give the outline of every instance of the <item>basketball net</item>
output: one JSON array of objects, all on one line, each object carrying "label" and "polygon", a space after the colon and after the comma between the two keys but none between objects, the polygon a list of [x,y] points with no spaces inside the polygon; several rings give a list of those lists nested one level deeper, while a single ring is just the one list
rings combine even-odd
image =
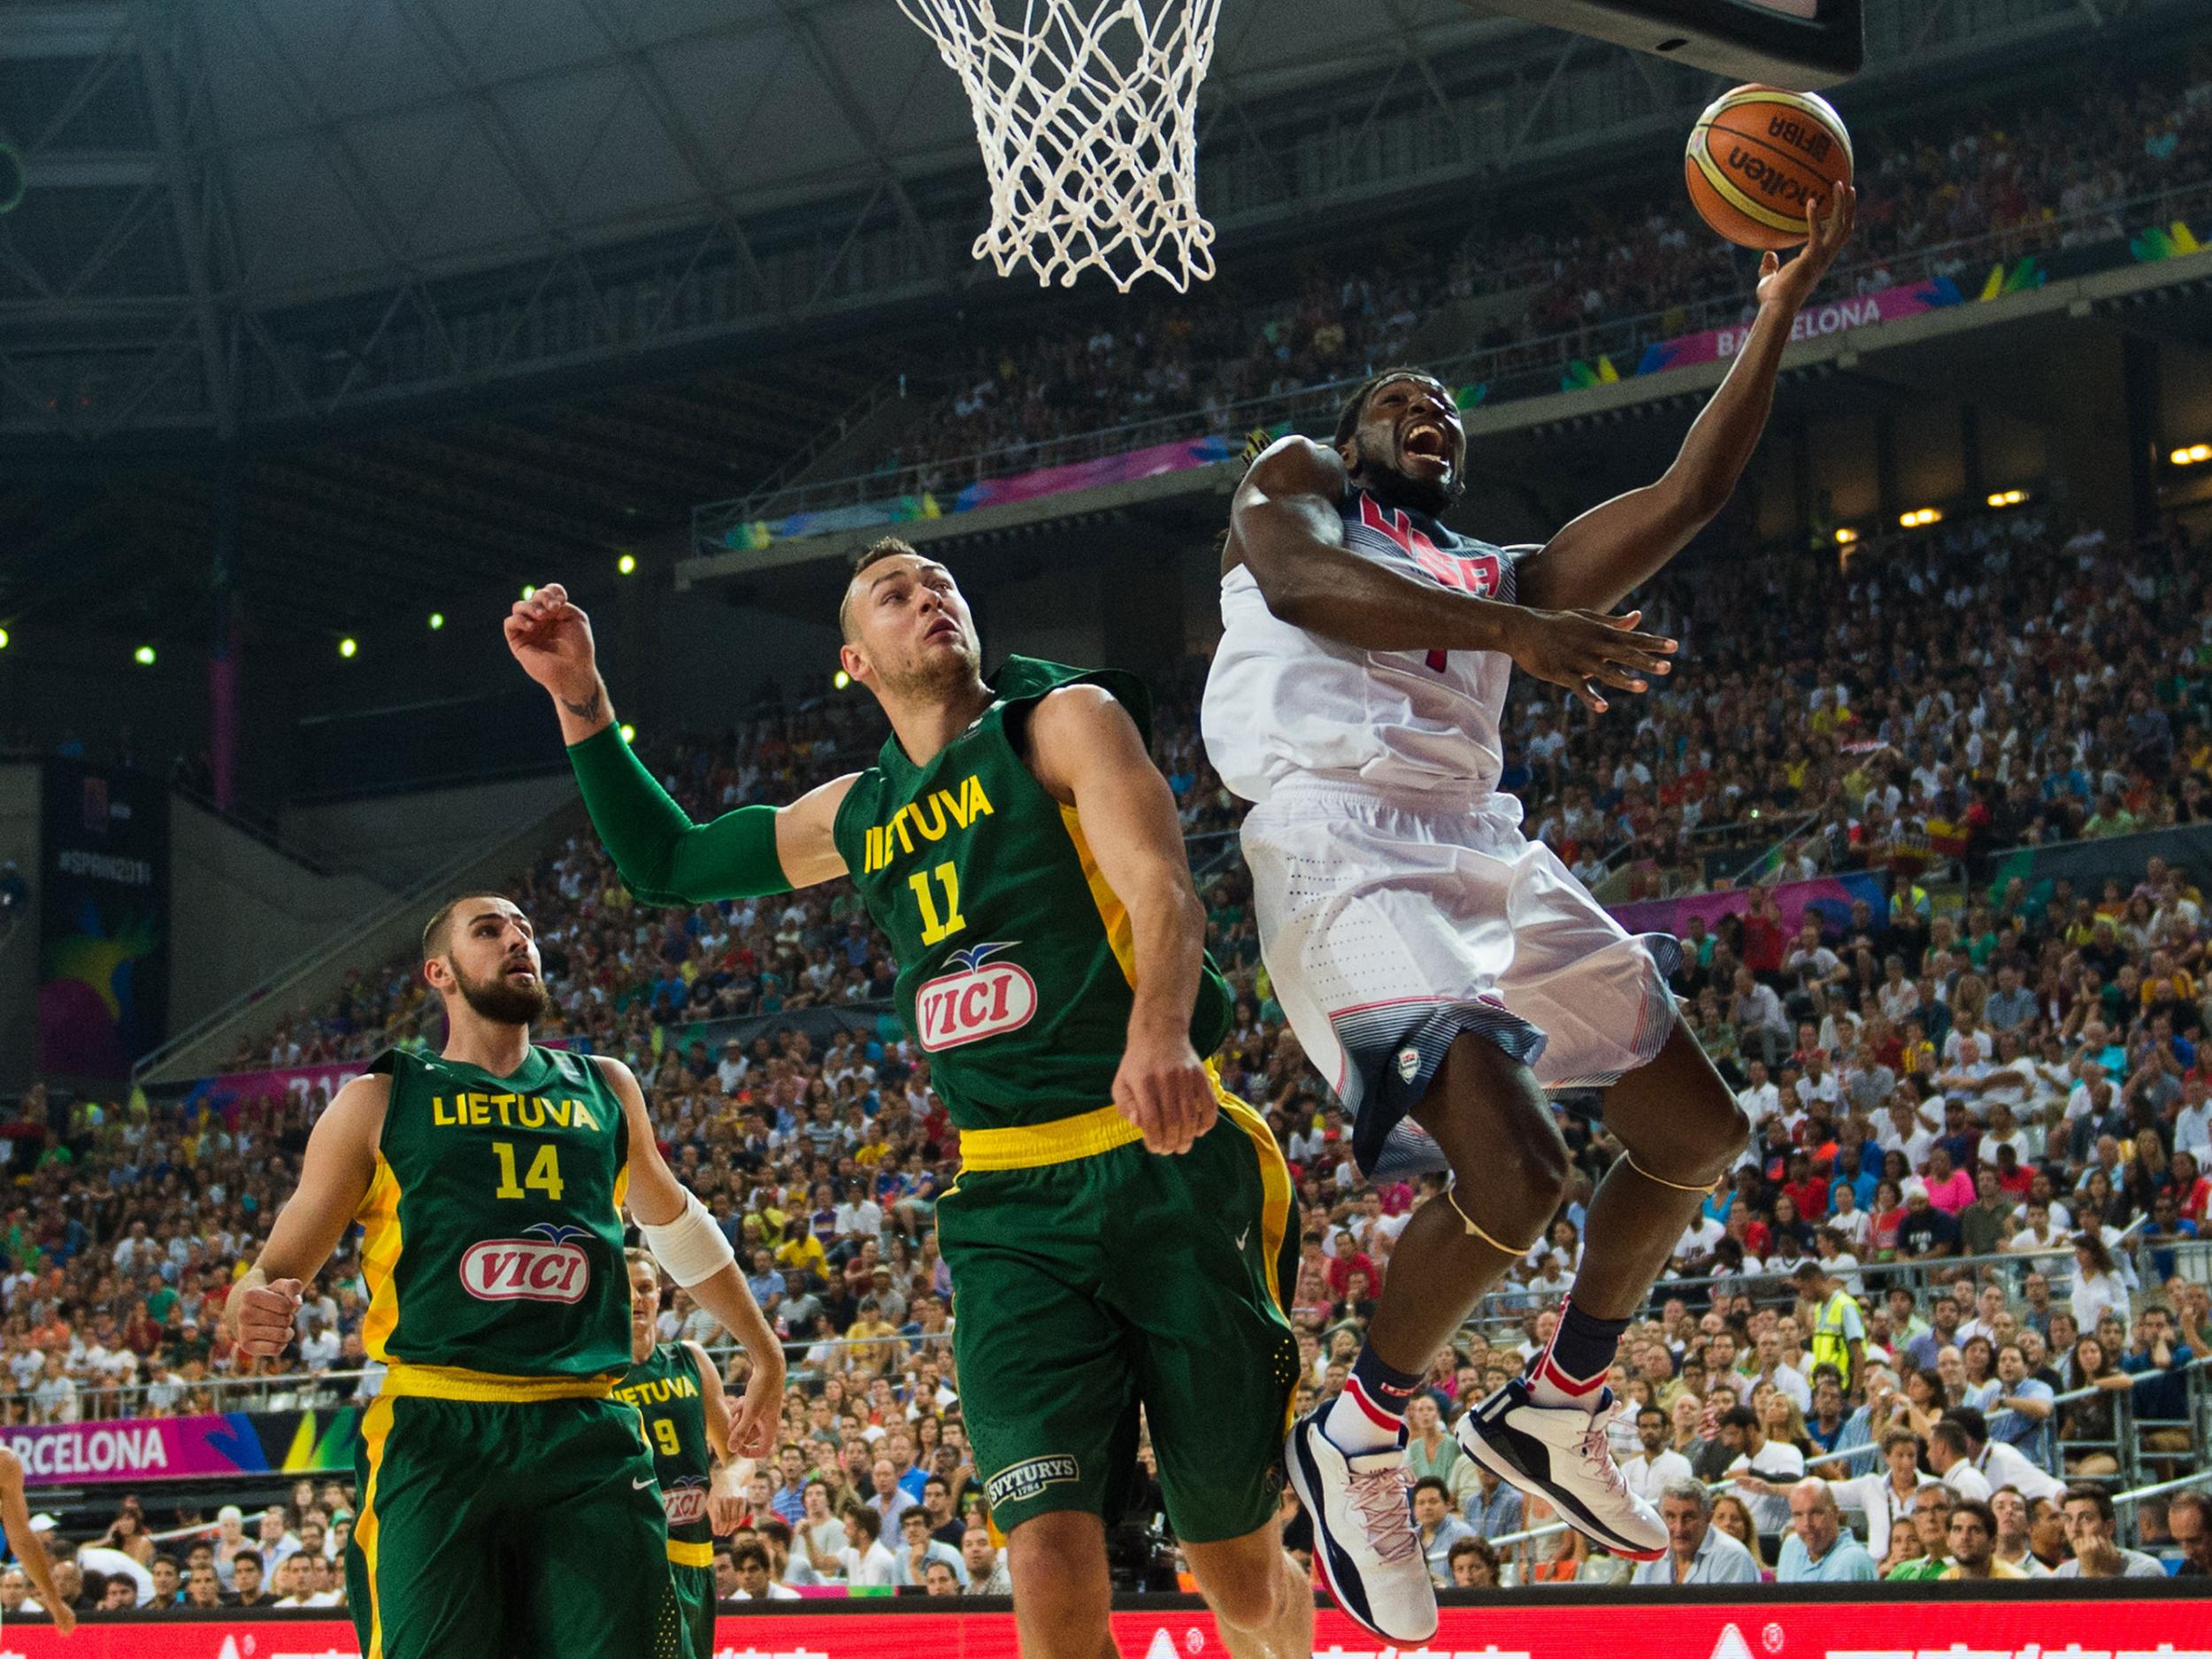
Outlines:
[{"label": "basketball net", "polygon": [[991,224],[972,247],[975,258],[989,258],[1002,277],[1025,262],[1044,285],[1071,286],[1087,268],[1102,270],[1123,293],[1148,271],[1180,290],[1213,275],[1213,228],[1199,212],[1196,199],[1196,95],[1210,64],[1220,0],[1022,0],[1019,27],[999,19],[997,6],[1011,11],[1017,0],[898,0],[908,17],[933,38],[945,63],[959,75],[970,101],[990,189]]}]

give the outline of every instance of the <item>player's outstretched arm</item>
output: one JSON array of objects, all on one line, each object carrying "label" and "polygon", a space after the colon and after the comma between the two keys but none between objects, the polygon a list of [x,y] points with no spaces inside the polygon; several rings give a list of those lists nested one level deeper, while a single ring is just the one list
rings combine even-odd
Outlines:
[{"label": "player's outstretched arm", "polygon": [[319,1272],[355,1218],[374,1178],[377,1148],[388,1103],[390,1079],[380,1073],[357,1078],[341,1089],[312,1128],[302,1161],[298,1185],[274,1220],[267,1242],[255,1263],[234,1287],[223,1308],[226,1333],[251,1357],[273,1357],[291,1343],[303,1284]]},{"label": "player's outstretched arm", "polygon": [[647,902],[687,903],[777,894],[832,879],[847,872],[832,833],[837,808],[853,780],[833,780],[786,808],[743,806],[705,825],[695,825],[632,752],[617,726],[603,680],[599,674],[588,617],[553,582],[513,606],[503,629],[511,651],[527,673],[552,695],[584,801],[606,849],[634,893]]},{"label": "player's outstretched arm", "polygon": [[1834,210],[1823,219],[1819,197],[1807,203],[1807,247],[1785,266],[1771,251],[1764,257],[1757,286],[1758,312],[1745,343],[1716,395],[1694,423],[1674,462],[1658,481],[1602,503],[1568,524],[1542,549],[1517,565],[1517,590],[1523,603],[1538,606],[1609,610],[1666,565],[1724,507],[1757,445],[1770,411],[1777,374],[1796,315],[1850,234],[1855,214],[1855,191],[1847,185]]},{"label": "player's outstretched arm", "polygon": [[623,1103],[627,1131],[628,1205],[647,1245],[664,1271],[732,1333],[746,1351],[751,1369],[745,1394],[728,1428],[726,1451],[745,1457],[764,1456],[773,1446],[783,1402],[786,1364],[781,1347],[735,1263],[733,1253],[702,1202],[679,1182],[662,1158],[641,1089],[626,1064],[597,1056],[595,1063]]},{"label": "player's outstretched arm", "polygon": [[33,1529],[26,1493],[24,1468],[16,1452],[0,1448],[0,1525],[4,1526],[5,1540],[34,1586],[39,1606],[47,1611],[60,1635],[67,1637],[76,1625],[75,1613],[61,1594],[54,1580],[50,1556],[38,1532]]},{"label": "player's outstretched arm", "polygon": [[1607,706],[1597,686],[1641,692],[1649,674],[1664,673],[1673,642],[1634,631],[1639,614],[1617,618],[1589,611],[1533,609],[1445,589],[1360,557],[1345,548],[1338,507],[1348,484],[1344,464],[1336,452],[1300,436],[1279,440],[1249,470],[1234,499],[1224,571],[1240,563],[1251,572],[1271,613],[1292,625],[1366,650],[1497,650],[1534,677],[1567,687],[1595,711]]},{"label": "player's outstretched arm", "polygon": [[1172,793],[1151,760],[1135,722],[1103,687],[1066,687],[1042,698],[1030,719],[1028,736],[1032,767],[1046,791],[1075,808],[1100,872],[1131,918],[1134,986],[1126,1047],[1113,1085],[1113,1100],[1156,1153],[1180,1154],[1212,1126],[1217,1109],[1213,1087],[1188,1034],[1202,962],[1205,914],[1194,891]]}]

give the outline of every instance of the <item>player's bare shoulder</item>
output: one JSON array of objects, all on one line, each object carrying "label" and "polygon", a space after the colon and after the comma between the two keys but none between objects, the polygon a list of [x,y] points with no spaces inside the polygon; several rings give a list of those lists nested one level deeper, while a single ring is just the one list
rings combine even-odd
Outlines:
[{"label": "player's bare shoulder", "polygon": [[841,806],[862,774],[854,772],[826,781],[777,811],[775,848],[785,875],[795,889],[841,878],[849,872],[835,843],[835,826]]},{"label": "player's bare shoulder", "polygon": [[1313,498],[1333,503],[1341,500],[1348,487],[1348,475],[1341,457],[1332,448],[1294,433],[1274,442],[1248,467],[1239,484],[1232,507],[1231,527],[1223,547],[1222,571],[1225,575],[1244,563],[1244,552],[1237,529],[1237,518],[1242,513],[1264,503],[1294,498]]},{"label": "player's bare shoulder", "polygon": [[387,1072],[368,1072],[353,1079],[342,1087],[317,1120],[312,1132],[313,1138],[350,1149],[373,1151],[380,1139],[391,1098],[392,1077]]},{"label": "player's bare shoulder", "polygon": [[1008,736],[1021,759],[1046,792],[1065,805],[1074,800],[1072,780],[1087,762],[1125,753],[1147,758],[1144,742],[1133,719],[1108,687],[1094,682],[1058,686],[1008,721]]}]

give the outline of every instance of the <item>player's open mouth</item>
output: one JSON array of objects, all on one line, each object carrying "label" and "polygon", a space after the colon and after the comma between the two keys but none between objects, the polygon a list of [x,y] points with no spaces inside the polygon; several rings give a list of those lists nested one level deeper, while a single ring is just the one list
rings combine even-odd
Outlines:
[{"label": "player's open mouth", "polygon": [[1424,422],[1407,428],[1401,441],[1401,451],[1406,457],[1424,460],[1448,466],[1451,464],[1451,446],[1444,430],[1434,423]]},{"label": "player's open mouth", "polygon": [[925,634],[926,642],[933,641],[939,639],[957,639],[959,631],[957,623],[949,618],[943,618],[931,626]]}]

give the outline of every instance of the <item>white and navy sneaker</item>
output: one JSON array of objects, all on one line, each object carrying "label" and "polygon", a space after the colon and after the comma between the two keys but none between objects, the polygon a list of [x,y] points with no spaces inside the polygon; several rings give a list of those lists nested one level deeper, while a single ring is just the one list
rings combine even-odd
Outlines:
[{"label": "white and navy sneaker", "polygon": [[1654,1506],[1631,1491],[1610,1450],[1605,1426],[1615,1397],[1609,1387],[1601,1393],[1594,1413],[1577,1405],[1552,1408],[1535,1405],[1525,1379],[1515,1378],[1463,1415],[1455,1432],[1463,1449],[1520,1491],[1545,1499],[1565,1521],[1617,1555],[1640,1561],[1657,1560],[1668,1548],[1668,1534]]},{"label": "white and navy sneaker", "polygon": [[1294,1423],[1285,1445],[1288,1478],[1313,1523],[1317,1556],[1334,1598],[1343,1611],[1378,1637],[1397,1646],[1417,1646],[1434,1636],[1440,1624],[1435,1592],[1411,1517],[1404,1438],[1384,1450],[1347,1456],[1322,1431],[1326,1405]]}]

